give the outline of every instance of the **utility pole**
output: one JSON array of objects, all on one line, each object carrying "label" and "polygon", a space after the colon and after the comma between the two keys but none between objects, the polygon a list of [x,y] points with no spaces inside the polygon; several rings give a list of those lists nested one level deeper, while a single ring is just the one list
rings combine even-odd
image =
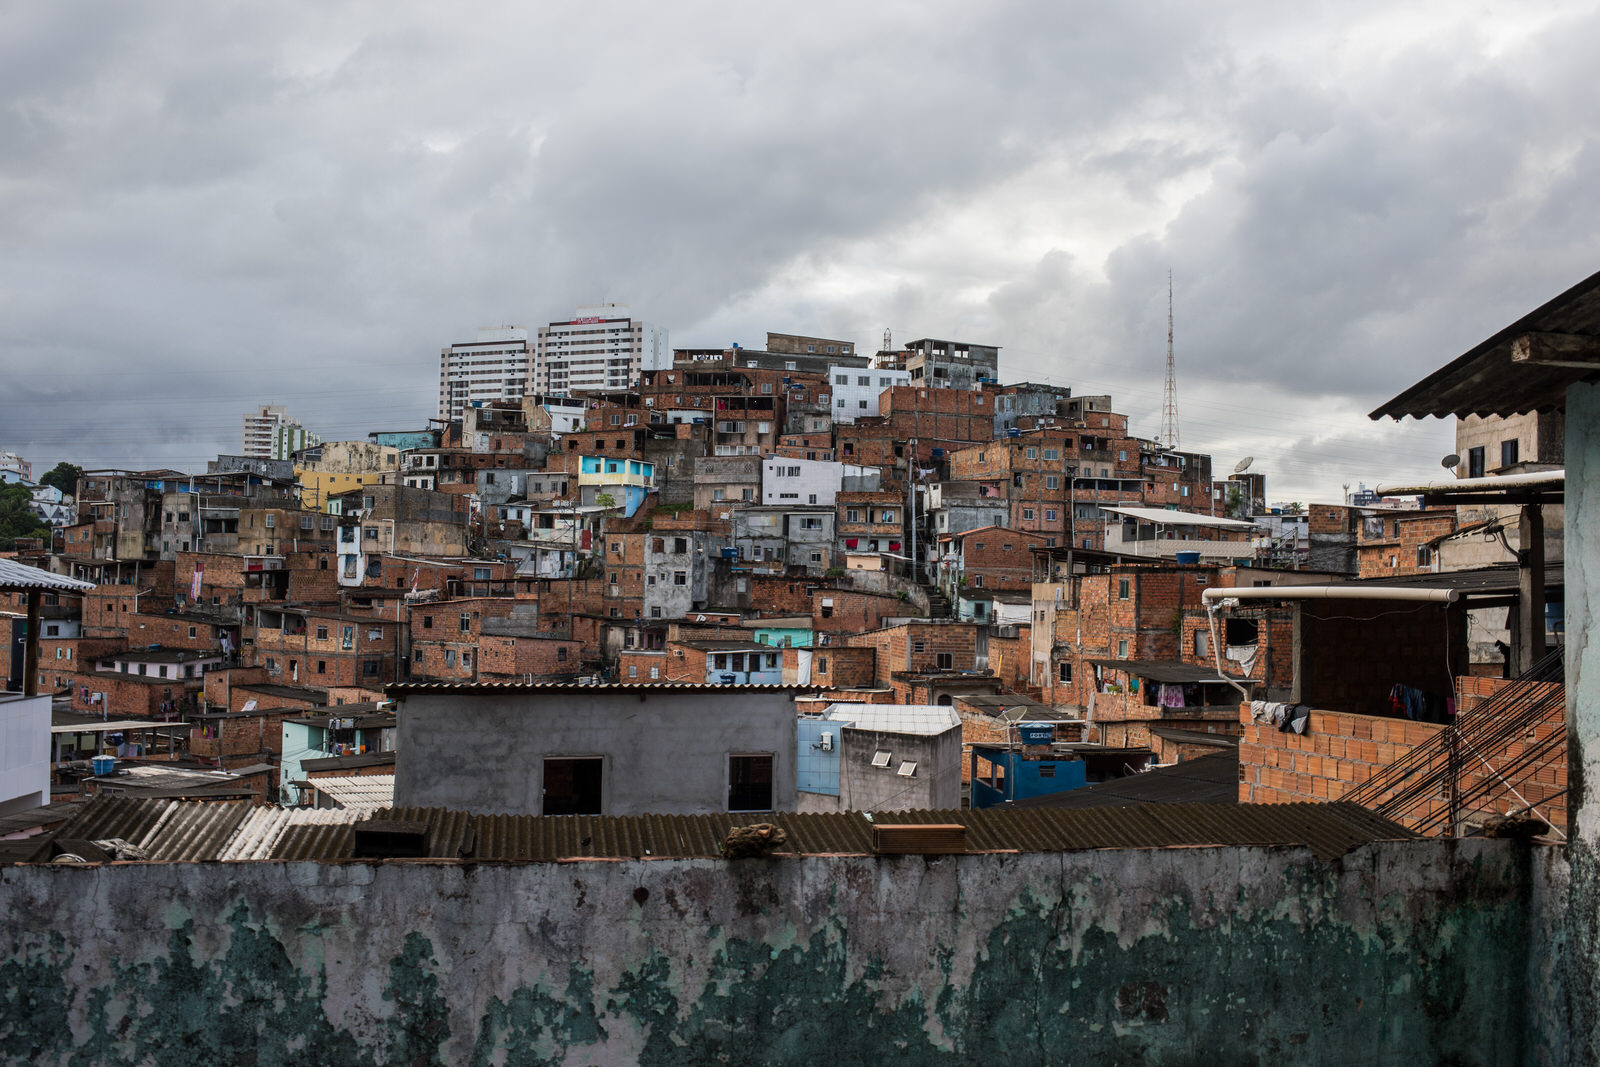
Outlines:
[{"label": "utility pole", "polygon": [[1163,400],[1163,422],[1161,434],[1161,443],[1168,449],[1177,449],[1180,444],[1177,411],[1176,392],[1171,273],[1169,269],[1169,303],[1166,360],[1166,376]]}]

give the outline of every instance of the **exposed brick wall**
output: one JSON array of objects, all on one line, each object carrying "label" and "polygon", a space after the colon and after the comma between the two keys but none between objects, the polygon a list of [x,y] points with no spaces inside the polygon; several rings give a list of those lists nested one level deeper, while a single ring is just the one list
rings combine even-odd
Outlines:
[{"label": "exposed brick wall", "polygon": [[[836,589],[817,589],[811,593],[809,611],[814,632],[821,634],[843,634],[860,633],[882,627],[884,618],[906,615],[912,611],[911,605],[893,596]],[[831,601],[831,609],[824,607],[824,600]]]},{"label": "exposed brick wall", "polygon": [[1410,512],[1391,512],[1382,517],[1384,534],[1380,537],[1368,538],[1364,531],[1357,545],[1359,576],[1363,578],[1412,574],[1431,569],[1431,560],[1419,560],[1418,550],[1435,539],[1455,531],[1457,524],[1456,510],[1452,508]]},{"label": "exposed brick wall", "polygon": [[[1252,721],[1247,704],[1239,710],[1243,732],[1240,748],[1240,802],[1245,803],[1281,803],[1336,800],[1410,753],[1415,747],[1435,740],[1446,726],[1394,718],[1312,710],[1304,736]],[[1529,780],[1519,779],[1511,784],[1558,828],[1565,828],[1567,818],[1566,797],[1555,795],[1567,788],[1566,761],[1557,760]],[[1464,762],[1460,789],[1470,790],[1486,782],[1491,774],[1481,763]],[[1503,811],[1522,802],[1500,787],[1492,810]],[[1520,754],[1522,742],[1514,742],[1506,752],[1484,754],[1491,762]],[[1553,722],[1534,727],[1534,735],[1545,739],[1556,726]],[[1464,818],[1475,821],[1491,811],[1464,811]],[[1416,819],[1402,815],[1400,822],[1415,826]]]},{"label": "exposed brick wall", "polygon": [[[874,685],[876,676],[876,649],[868,647],[831,646],[813,650],[811,683],[815,685],[842,688],[869,687]],[[799,650],[790,649],[785,652],[786,657],[797,654]]]},{"label": "exposed brick wall", "polygon": [[204,760],[250,757],[250,762],[262,762],[264,757],[280,755],[282,750],[282,721],[287,713],[280,708],[257,715],[227,720],[206,720],[190,732],[189,754]]},{"label": "exposed brick wall", "polygon": [[[892,687],[895,683],[894,675],[905,672],[968,671],[975,670],[976,626],[971,624],[914,622],[860,634],[846,635],[843,643],[852,647],[869,647],[876,650],[875,684],[880,687]],[[940,662],[940,655],[949,655],[948,664]]]},{"label": "exposed brick wall", "polygon": [[1447,696],[1454,692],[1453,675],[1465,675],[1467,651],[1465,611],[1431,603],[1331,601],[1301,607],[1302,688],[1298,699],[1313,707],[1370,715],[1390,713],[1389,693],[1396,683]]}]

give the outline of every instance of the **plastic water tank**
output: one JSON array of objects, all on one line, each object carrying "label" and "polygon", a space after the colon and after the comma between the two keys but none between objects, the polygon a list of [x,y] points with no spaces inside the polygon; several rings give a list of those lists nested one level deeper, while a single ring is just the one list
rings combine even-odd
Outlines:
[{"label": "plastic water tank", "polygon": [[1200,551],[1178,551],[1175,555],[1175,560],[1177,564],[1184,565],[1197,565],[1200,561]]},{"label": "plastic water tank", "polygon": [[116,761],[115,757],[107,756],[97,756],[92,758],[92,767],[94,775],[107,775],[113,773]]}]

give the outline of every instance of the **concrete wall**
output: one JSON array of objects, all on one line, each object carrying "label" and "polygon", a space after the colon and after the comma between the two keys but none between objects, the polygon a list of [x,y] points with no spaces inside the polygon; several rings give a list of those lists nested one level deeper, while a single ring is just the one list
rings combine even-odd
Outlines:
[{"label": "concrete wall", "polygon": [[788,691],[669,691],[643,686],[555,692],[412,692],[401,695],[395,794],[397,806],[442,806],[482,812],[542,813],[544,757],[602,756],[603,815],[726,812],[730,754],[773,753],[775,805],[781,810],[794,810],[796,771],[795,709]]},{"label": "concrete wall", "polygon": [[1547,892],[1543,850],[1530,855],[1509,840],[1368,845],[1327,866],[1300,848],[1219,848],[886,858],[836,856],[764,861],[658,860],[520,866],[421,862],[196,864],[8,868],[0,890],[0,1038],[8,1058],[37,1064],[158,1062],[175,1064],[315,1062],[349,1064],[809,1062],[872,1063],[1520,1063],[1561,1051],[1522,994],[1548,958],[1530,943],[1529,901]]},{"label": "concrete wall", "polygon": [[0,815],[48,804],[50,798],[51,718],[51,698],[48,694],[31,697],[0,693]]},{"label": "concrete wall", "polygon": [[[834,725],[841,740],[840,771],[840,809],[870,811],[944,810],[960,807],[962,736],[958,725],[936,736],[874,731],[853,727],[841,722]],[[888,751],[892,757],[887,768],[875,768],[870,763],[876,751]],[[915,777],[900,777],[896,771],[905,760],[918,762]]]},{"label": "concrete wall", "polygon": [[1555,953],[1568,969],[1570,1025],[1574,1040],[1575,1063],[1600,1060],[1600,974],[1594,962],[1600,951],[1600,788],[1600,654],[1600,510],[1600,385],[1578,383],[1568,387],[1566,410],[1566,453],[1565,675],[1571,793],[1567,799],[1577,827],[1570,843],[1570,897],[1565,901],[1571,927],[1558,931],[1560,951]]}]

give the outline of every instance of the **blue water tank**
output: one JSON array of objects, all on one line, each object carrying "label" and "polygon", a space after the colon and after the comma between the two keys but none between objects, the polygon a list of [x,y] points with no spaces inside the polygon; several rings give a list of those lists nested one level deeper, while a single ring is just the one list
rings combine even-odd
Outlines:
[{"label": "blue water tank", "polygon": [[97,756],[92,758],[92,766],[94,775],[108,775],[113,773],[116,761],[115,757],[107,756]]},{"label": "blue water tank", "polygon": [[1178,551],[1175,557],[1176,562],[1181,565],[1198,565],[1202,554],[1198,551]]}]

